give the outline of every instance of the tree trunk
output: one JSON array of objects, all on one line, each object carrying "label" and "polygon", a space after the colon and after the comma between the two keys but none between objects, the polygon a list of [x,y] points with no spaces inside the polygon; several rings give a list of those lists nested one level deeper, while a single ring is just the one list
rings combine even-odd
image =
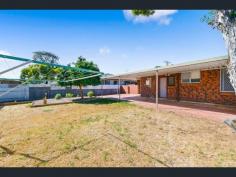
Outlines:
[{"label": "tree trunk", "polygon": [[224,40],[228,49],[229,61],[227,68],[228,73],[229,75],[230,81],[234,89],[236,95],[236,31],[235,20],[232,21],[232,20],[229,15],[229,10],[218,10],[217,12],[216,19],[217,23],[218,21],[220,31],[222,32]]},{"label": "tree trunk", "polygon": [[[229,53],[230,61],[227,67],[227,68],[229,75],[230,81],[234,89],[236,95],[236,55],[235,51],[234,52],[232,51],[230,52]],[[235,47],[234,50],[235,50],[236,49]]]},{"label": "tree trunk", "polygon": [[80,94],[82,101],[84,99],[83,90],[82,89],[82,85],[79,85]]},{"label": "tree trunk", "polygon": [[229,75],[230,81],[235,91],[235,95],[236,93],[236,37],[235,32],[236,34],[236,29],[232,27],[228,34],[224,34],[223,36],[225,41],[228,48],[229,62],[227,66],[228,73]]}]

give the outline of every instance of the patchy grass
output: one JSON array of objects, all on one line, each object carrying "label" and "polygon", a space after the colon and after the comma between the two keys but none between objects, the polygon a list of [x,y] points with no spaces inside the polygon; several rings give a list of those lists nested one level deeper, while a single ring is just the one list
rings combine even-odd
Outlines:
[{"label": "patchy grass", "polygon": [[50,112],[54,109],[49,109],[47,108],[42,111],[44,112]]},{"label": "patchy grass", "polygon": [[69,166],[73,167],[82,166],[149,166],[236,166],[236,146],[235,135],[230,128],[222,123],[202,119],[188,115],[181,116],[169,111],[161,111],[157,113],[153,110],[134,105],[127,102],[119,102],[114,100],[104,99],[89,99],[81,103],[77,103],[45,107],[31,108],[26,104],[24,105],[4,106],[0,111],[0,166],[37,166],[58,167]]},{"label": "patchy grass", "polygon": [[128,104],[128,102],[123,100],[118,101],[118,100],[113,99],[101,98],[86,98],[82,100],[81,99],[77,100],[74,101],[74,102],[82,104],[112,104],[116,103],[120,105],[127,104]]}]

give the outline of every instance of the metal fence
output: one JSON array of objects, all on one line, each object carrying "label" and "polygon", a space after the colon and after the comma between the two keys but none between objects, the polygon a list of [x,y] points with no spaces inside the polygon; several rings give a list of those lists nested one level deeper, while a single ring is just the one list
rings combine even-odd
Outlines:
[{"label": "metal fence", "polygon": [[6,86],[8,84],[3,84],[6,85],[1,87],[0,88],[0,102],[4,102],[19,101],[24,101],[29,100],[29,88],[28,86],[24,86],[18,87],[17,86],[13,87],[12,85],[8,86]]},{"label": "metal fence", "polygon": [[[80,92],[78,88],[76,87],[70,87],[72,88],[65,87],[53,86],[49,87],[45,85],[24,85],[14,86],[10,84],[0,84],[0,102],[22,101],[29,101],[38,100],[44,98],[44,97],[46,93],[48,98],[54,98],[57,93],[61,94],[64,98],[66,94],[67,93],[71,93],[75,96],[78,96]],[[117,93],[118,86],[116,85],[99,85],[97,86],[87,86],[83,88],[83,94],[86,95],[88,91],[93,91],[97,96],[102,95],[118,94]]]}]

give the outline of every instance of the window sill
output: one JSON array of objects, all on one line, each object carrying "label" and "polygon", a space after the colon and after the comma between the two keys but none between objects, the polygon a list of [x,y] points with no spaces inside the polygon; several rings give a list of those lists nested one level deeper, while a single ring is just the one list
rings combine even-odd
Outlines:
[{"label": "window sill", "polygon": [[181,82],[181,84],[200,84],[200,82]]},{"label": "window sill", "polygon": [[233,91],[221,91],[220,94],[223,95],[235,95],[235,92]]}]

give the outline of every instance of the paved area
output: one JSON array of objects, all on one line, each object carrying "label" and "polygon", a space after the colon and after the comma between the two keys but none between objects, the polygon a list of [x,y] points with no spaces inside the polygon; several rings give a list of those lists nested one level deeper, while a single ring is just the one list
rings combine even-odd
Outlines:
[{"label": "paved area", "polygon": [[[205,118],[217,121],[224,121],[224,120],[229,118],[236,117],[236,106],[218,105],[215,104],[201,103],[186,102],[182,101],[179,102],[167,100],[159,100],[159,109],[164,110],[175,112],[175,113],[183,115],[184,114],[188,115],[192,115],[201,118]],[[141,95],[125,94],[121,94],[121,99],[123,100],[127,100],[139,105],[151,108],[156,108],[155,99],[146,98],[139,96]],[[119,99],[118,95],[107,95],[102,97],[110,98],[114,98]]]},{"label": "paved area", "polygon": [[[158,107],[160,110],[164,110],[172,112],[174,112],[181,115],[186,114],[186,116],[190,115],[201,118],[205,118],[213,120],[222,122],[226,119],[233,118],[231,117],[236,117],[236,106],[219,105],[206,103],[186,102],[183,101],[177,102],[173,100],[159,100],[159,104]],[[155,99],[147,98],[139,96],[141,95],[135,94],[121,94],[121,99],[123,100],[127,100],[136,104],[149,108],[156,108]],[[51,105],[62,104],[70,103],[78,99],[78,100],[81,98],[65,98],[58,100],[52,99],[48,99],[47,101],[47,105]],[[44,106],[43,101],[44,100],[38,100],[33,102],[32,106]],[[107,95],[105,96],[100,96],[98,97],[109,98],[117,99],[120,97],[117,95]]]},{"label": "paved area", "polygon": [[74,99],[79,99],[76,97],[77,98],[72,97],[74,98],[70,98],[54,99],[47,99],[47,103],[45,105],[43,100],[36,100],[32,102],[32,107],[38,107],[45,106],[54,105],[65,104],[72,103]]}]

